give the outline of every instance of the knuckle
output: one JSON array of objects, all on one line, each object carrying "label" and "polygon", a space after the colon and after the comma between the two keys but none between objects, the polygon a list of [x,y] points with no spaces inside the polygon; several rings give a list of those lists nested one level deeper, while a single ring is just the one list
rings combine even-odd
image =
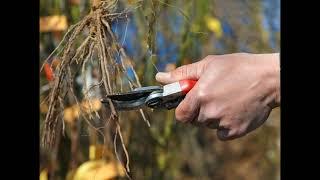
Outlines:
[{"label": "knuckle", "polygon": [[248,129],[248,125],[245,124],[245,125],[240,126],[239,129],[239,133],[245,135],[243,134],[247,134],[249,132]]},{"label": "knuckle", "polygon": [[212,119],[219,119],[221,117],[221,113],[218,108],[214,107],[211,107],[211,108],[208,114],[209,114],[211,120]]},{"label": "knuckle", "polygon": [[240,131],[239,128],[235,128],[231,129],[228,135],[230,137],[236,137],[240,135]]},{"label": "knuckle", "polygon": [[219,124],[219,127],[222,128],[227,129],[231,129],[232,125],[233,124],[229,123],[231,122],[225,119],[222,119]]},{"label": "knuckle", "polygon": [[196,94],[195,95],[195,96],[199,101],[200,102],[204,103],[208,101],[208,100],[212,101],[212,99],[211,94],[209,99],[209,92],[207,86],[209,85],[201,83],[200,85],[199,83],[199,87]]},{"label": "knuckle", "polygon": [[192,120],[192,113],[190,109],[185,107],[184,108],[180,108],[176,110],[175,115],[177,120],[183,122],[187,122],[191,120]]},{"label": "knuckle", "polygon": [[191,121],[190,120],[189,116],[182,114],[176,114],[176,120],[182,122],[186,123],[187,122]]},{"label": "knuckle", "polygon": [[223,141],[232,140],[234,139],[242,136],[239,130],[235,128],[231,129],[225,130],[220,130],[218,134],[218,138]]},{"label": "knuckle", "polygon": [[199,89],[195,95],[195,98],[199,100],[199,102],[204,102],[205,98],[206,100],[205,96],[206,98],[206,94],[200,87]]},{"label": "knuckle", "polygon": [[199,115],[197,119],[197,121],[201,123],[205,123],[208,119],[207,113],[201,109]]},{"label": "knuckle", "polygon": [[174,75],[182,77],[187,76],[188,72],[187,71],[187,66],[185,65],[178,67],[175,72]]},{"label": "knuckle", "polygon": [[240,126],[241,127],[237,126],[233,128],[232,128],[229,134],[230,137],[232,138],[236,138],[241,137],[247,134],[246,131],[246,129]]},{"label": "knuckle", "polygon": [[202,119],[203,119],[207,121],[214,121],[219,120],[219,122],[222,116],[219,114],[221,114],[218,108],[214,105],[210,104],[210,106],[208,106],[204,107],[202,113],[201,111]]}]

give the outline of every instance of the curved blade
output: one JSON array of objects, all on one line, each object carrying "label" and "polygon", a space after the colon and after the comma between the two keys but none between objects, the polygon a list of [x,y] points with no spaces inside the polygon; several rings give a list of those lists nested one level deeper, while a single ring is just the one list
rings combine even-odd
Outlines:
[{"label": "curved blade", "polygon": [[141,98],[149,96],[149,94],[155,91],[162,91],[163,89],[162,87],[158,86],[151,86],[147,87],[143,87],[137,88],[132,91],[124,93],[115,94],[111,95],[107,95],[102,101],[102,103],[104,103],[108,100],[105,98],[110,98],[111,100],[124,101],[130,101],[137,100]]},{"label": "curved blade", "polygon": [[[133,110],[142,108],[145,104],[145,101],[146,97],[143,97],[137,100],[128,101],[124,101],[110,100],[112,101],[115,108],[120,111]],[[109,103],[105,103],[105,105],[109,105]]]}]

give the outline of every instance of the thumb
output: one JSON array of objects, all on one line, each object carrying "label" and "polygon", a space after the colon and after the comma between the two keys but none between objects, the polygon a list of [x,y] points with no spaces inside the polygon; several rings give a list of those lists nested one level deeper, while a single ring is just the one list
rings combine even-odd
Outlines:
[{"label": "thumb", "polygon": [[160,72],[156,74],[156,80],[161,83],[164,84],[172,83],[177,81],[187,79],[191,79],[198,80],[203,72],[204,71],[205,63],[206,65],[205,61],[201,61],[187,65],[184,65],[172,71],[164,73],[165,72]]}]

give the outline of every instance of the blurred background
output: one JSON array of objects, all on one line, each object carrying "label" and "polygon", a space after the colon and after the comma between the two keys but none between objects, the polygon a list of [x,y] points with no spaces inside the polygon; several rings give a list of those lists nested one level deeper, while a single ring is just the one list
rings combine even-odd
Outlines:
[{"label": "blurred background", "polygon": [[[130,58],[143,86],[158,85],[154,78],[156,71],[169,71],[179,66],[197,61],[211,54],[223,54],[239,52],[260,53],[280,52],[280,0],[236,0],[232,1],[218,0],[152,0],[148,1],[126,0],[118,0],[118,6],[119,12],[128,7],[136,7],[124,18],[120,18],[112,23],[112,29],[121,44]],[[139,112],[120,112],[120,121],[122,134],[130,159],[130,176],[134,179],[173,179],[258,180],[280,179],[280,108],[273,111],[265,124],[255,131],[242,138],[226,142],[219,141],[214,130],[199,128],[177,123],[174,118],[174,111],[145,110],[146,116],[150,123],[150,127],[145,123]],[[59,133],[55,147],[49,150],[41,149],[40,160],[40,179],[126,179],[125,173],[115,157],[113,139],[100,136],[86,125],[82,119],[77,117],[75,104],[69,102],[65,108],[62,118],[64,122],[63,132]],[[69,27],[77,22],[90,12],[90,0],[40,0],[40,59],[40,65],[58,45]],[[43,101],[48,95],[55,72],[47,64],[40,74],[40,129],[49,106]],[[86,75],[92,84],[98,83],[96,66],[93,65]],[[81,92],[81,73],[75,78],[75,91]],[[49,61],[53,68],[60,62],[59,56],[53,56]],[[101,116],[96,123],[96,127],[105,126],[105,117]],[[97,100],[93,107],[98,111],[106,111]],[[91,92],[91,97],[100,97],[99,88]],[[132,70],[128,69],[129,76],[133,75]]]}]

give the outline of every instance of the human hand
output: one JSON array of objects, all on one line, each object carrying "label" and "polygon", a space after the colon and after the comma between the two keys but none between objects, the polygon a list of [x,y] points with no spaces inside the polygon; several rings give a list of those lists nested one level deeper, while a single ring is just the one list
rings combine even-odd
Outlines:
[{"label": "human hand", "polygon": [[222,140],[229,140],[241,137],[252,131],[262,125],[268,117],[272,109],[280,105],[280,65],[279,54],[258,54],[237,53],[225,55],[211,55],[198,62],[191,64],[182,66],[168,73],[158,73],[155,79],[161,83],[166,84],[186,79],[191,79],[198,80],[195,86],[189,92],[184,99],[175,110],[176,119],[181,122],[188,122],[198,126],[205,126],[216,129],[218,138]]}]

